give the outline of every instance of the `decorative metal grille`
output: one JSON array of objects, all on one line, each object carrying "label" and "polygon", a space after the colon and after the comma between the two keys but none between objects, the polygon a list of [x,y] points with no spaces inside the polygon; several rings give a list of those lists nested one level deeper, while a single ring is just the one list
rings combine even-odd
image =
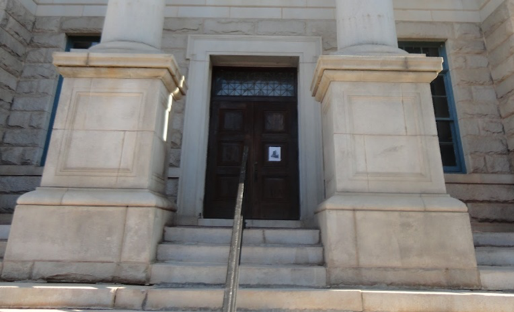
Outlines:
[{"label": "decorative metal grille", "polygon": [[231,68],[215,68],[213,75],[213,96],[235,96],[250,97],[254,96],[275,97],[296,97],[296,72],[289,69],[253,69]]}]

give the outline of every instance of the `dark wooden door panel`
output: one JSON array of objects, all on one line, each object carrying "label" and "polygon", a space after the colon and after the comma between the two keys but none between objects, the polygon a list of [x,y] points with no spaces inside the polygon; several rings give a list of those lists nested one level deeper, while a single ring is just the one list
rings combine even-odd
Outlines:
[{"label": "dark wooden door panel", "polygon": [[[246,219],[261,219],[294,220],[299,218],[298,147],[297,101],[283,98],[238,96],[218,98],[214,96],[211,103],[207,168],[204,204],[204,216],[208,218],[232,218],[234,210],[242,152],[245,144],[249,146],[249,153],[243,209]],[[232,89],[242,93],[246,86],[230,82],[223,94],[231,94]],[[275,87],[272,81],[266,87]],[[255,86],[262,87],[260,82],[256,82]]]}]

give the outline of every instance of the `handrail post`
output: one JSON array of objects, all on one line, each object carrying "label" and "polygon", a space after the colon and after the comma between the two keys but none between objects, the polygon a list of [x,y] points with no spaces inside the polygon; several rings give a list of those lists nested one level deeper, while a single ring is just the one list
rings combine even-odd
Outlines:
[{"label": "handrail post", "polygon": [[239,179],[239,183],[235,209],[234,218],[228,264],[227,269],[226,282],[223,303],[223,312],[236,312],[237,296],[237,292],[239,284],[239,266],[241,254],[242,238],[242,233],[244,225],[244,219],[242,214],[242,210],[246,173],[246,168],[248,156],[248,146],[245,146],[244,148]]}]

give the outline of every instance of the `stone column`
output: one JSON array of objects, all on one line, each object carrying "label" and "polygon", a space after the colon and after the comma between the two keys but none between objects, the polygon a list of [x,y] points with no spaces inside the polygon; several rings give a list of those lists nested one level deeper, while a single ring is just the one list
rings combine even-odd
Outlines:
[{"label": "stone column", "polygon": [[160,53],[164,20],[164,16],[165,0],[110,0],[108,4],[107,13],[102,34],[101,43],[97,46],[90,50],[97,52],[146,53]]},{"label": "stone column", "polygon": [[311,88],[313,96],[322,104],[323,142],[326,200],[320,204],[316,213],[322,234],[329,285],[390,285],[428,287],[478,287],[479,280],[467,207],[462,202],[447,196],[430,89],[430,83],[442,69],[442,59],[399,53],[396,43],[392,4],[391,0],[337,0],[339,51],[334,55],[326,55],[319,58]]},{"label": "stone column", "polygon": [[[167,122],[173,99],[177,99],[184,95],[187,88],[173,56],[159,52],[164,0],[110,0],[102,44],[86,52],[54,53],[54,63],[64,80],[47,159],[40,188],[19,198],[15,212],[3,265],[2,278],[9,280],[22,280],[26,279],[54,281],[147,283],[165,223],[169,222],[176,208],[165,195],[168,166]],[[151,33],[137,32],[136,25]]]},{"label": "stone column", "polygon": [[396,30],[392,0],[336,0],[336,7],[338,50],[335,54],[357,54],[361,55],[378,54],[405,54],[405,51],[398,49]]}]

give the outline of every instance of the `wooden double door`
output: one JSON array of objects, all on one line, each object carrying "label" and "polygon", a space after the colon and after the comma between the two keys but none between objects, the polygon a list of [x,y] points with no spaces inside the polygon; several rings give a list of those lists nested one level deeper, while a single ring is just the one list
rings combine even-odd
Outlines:
[{"label": "wooden double door", "polygon": [[204,209],[204,216],[208,218],[233,218],[242,154],[245,145],[249,147],[249,152],[243,209],[245,217],[249,219],[290,220],[297,220],[299,216],[298,142],[297,102],[293,100],[257,97],[234,97],[221,100],[213,99],[211,103],[210,127]]}]

